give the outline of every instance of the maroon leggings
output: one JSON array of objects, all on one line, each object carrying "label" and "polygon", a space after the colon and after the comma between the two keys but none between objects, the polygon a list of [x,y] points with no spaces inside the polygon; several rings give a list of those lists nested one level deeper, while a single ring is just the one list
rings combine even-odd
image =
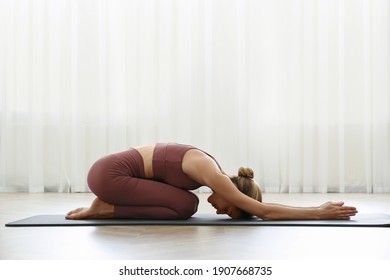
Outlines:
[{"label": "maroon leggings", "polygon": [[88,184],[92,192],[102,200],[114,205],[115,217],[120,218],[147,219],[189,219],[197,210],[199,200],[197,196],[191,192],[168,184],[163,182],[151,179],[145,179],[143,159],[137,150],[131,149],[126,151],[113,154],[103,157],[93,164],[88,174]]}]

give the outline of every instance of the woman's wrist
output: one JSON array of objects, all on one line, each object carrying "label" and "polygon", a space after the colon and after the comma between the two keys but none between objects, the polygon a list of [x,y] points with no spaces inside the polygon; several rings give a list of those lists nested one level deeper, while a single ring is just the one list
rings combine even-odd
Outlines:
[{"label": "woman's wrist", "polygon": [[321,208],[319,207],[314,207],[314,219],[319,220],[323,219],[322,212]]}]

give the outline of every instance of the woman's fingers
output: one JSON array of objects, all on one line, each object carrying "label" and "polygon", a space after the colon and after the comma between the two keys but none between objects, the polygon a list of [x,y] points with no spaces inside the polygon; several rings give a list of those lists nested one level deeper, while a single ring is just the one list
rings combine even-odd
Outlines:
[{"label": "woman's fingers", "polygon": [[350,206],[346,206],[345,207],[344,202],[341,201],[337,202],[328,202],[322,205],[321,207],[323,211],[323,216],[326,219],[338,219],[349,220],[351,216],[355,216],[358,211],[357,211],[356,207]]}]

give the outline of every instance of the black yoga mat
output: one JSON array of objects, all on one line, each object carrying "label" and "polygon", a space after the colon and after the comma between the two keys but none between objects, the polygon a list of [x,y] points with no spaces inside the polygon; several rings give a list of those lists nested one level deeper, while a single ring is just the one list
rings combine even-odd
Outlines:
[{"label": "black yoga mat", "polygon": [[42,215],[34,216],[24,219],[8,223],[4,226],[11,227],[38,227],[61,226],[140,226],[138,225],[147,226],[157,225],[168,226],[308,226],[337,227],[390,227],[390,215],[382,214],[359,214],[350,220],[302,220],[280,221],[265,221],[255,218],[248,220],[233,220],[226,216],[222,216],[210,214],[197,214],[187,220],[148,220],[126,219],[101,219],[79,220],[66,220],[64,215]]}]

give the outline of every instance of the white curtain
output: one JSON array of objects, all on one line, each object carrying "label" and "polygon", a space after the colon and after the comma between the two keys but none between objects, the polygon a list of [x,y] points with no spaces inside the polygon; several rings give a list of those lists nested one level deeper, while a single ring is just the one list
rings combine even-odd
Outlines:
[{"label": "white curtain", "polygon": [[390,192],[390,19],[390,3],[385,0],[272,0],[265,1],[225,0],[138,0],[0,0],[0,191],[27,191],[32,192],[55,191],[66,192],[88,191],[86,175],[91,164],[101,156],[141,144],[170,141],[193,144],[213,154],[229,173],[235,173],[239,166],[252,166],[256,178],[265,192]]}]

